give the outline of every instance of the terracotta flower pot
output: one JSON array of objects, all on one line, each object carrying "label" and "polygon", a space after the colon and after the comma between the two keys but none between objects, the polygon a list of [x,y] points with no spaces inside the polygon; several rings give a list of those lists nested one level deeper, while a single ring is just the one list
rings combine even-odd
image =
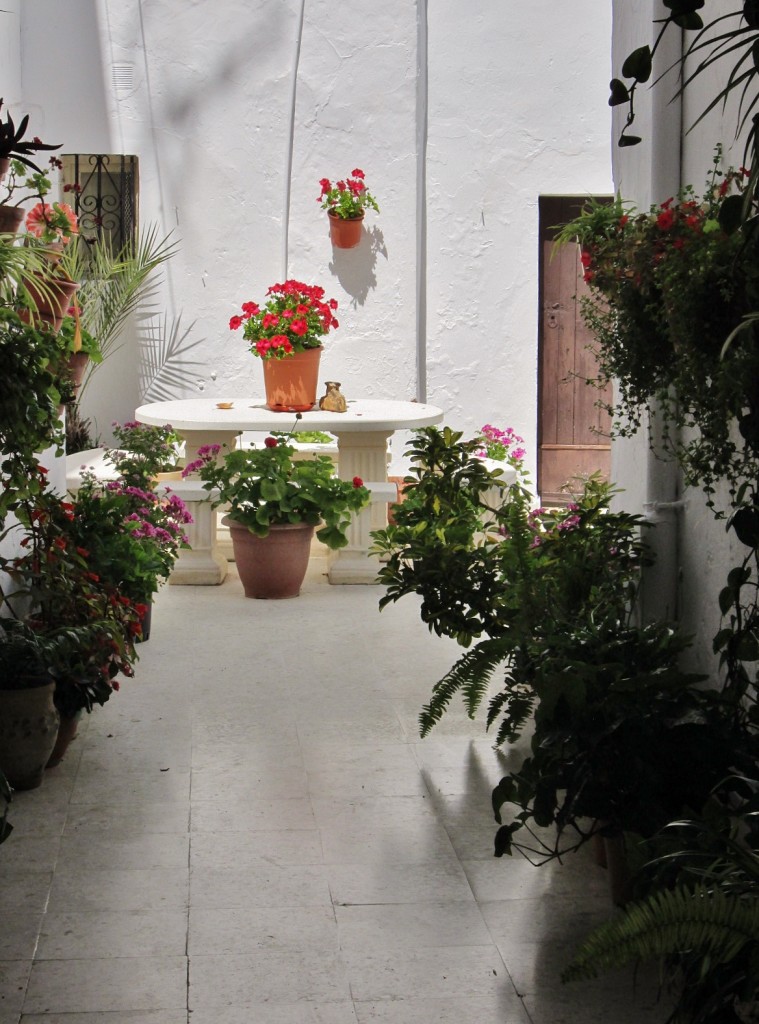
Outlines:
[{"label": "terracotta flower pot", "polygon": [[343,218],[328,211],[331,241],[334,247],[346,249],[357,247],[360,242],[364,215],[352,218]]},{"label": "terracotta flower pot", "polygon": [[222,523],[230,529],[235,561],[246,597],[261,599],[284,599],[298,596],[307,570],[314,527],[303,523],[287,524],[272,526],[267,537],[260,538],[229,516],[223,516]]},{"label": "terracotta flower pot", "polygon": [[303,412],[312,409],[316,402],[316,397],[320,360],[322,348],[318,347],[295,353],[282,359],[270,358],[262,360],[267,407],[276,412]]},{"label": "terracotta flower pot", "polygon": [[4,204],[0,206],[0,233],[16,234],[19,229],[24,218],[24,209],[17,207]]},{"label": "terracotta flower pot", "polygon": [[56,741],[59,725],[59,715],[53,702],[55,682],[44,682],[39,685],[10,690],[0,690],[0,767],[13,788],[23,790],[37,788],[42,782],[44,770]]},{"label": "terracotta flower pot", "polygon": [[76,737],[82,714],[81,710],[73,715],[61,715],[56,741],[46,765],[47,770],[56,767],[62,762],[71,743]]},{"label": "terracotta flower pot", "polygon": [[[34,281],[30,281],[26,286],[30,296],[36,305],[38,312],[34,319],[49,325],[51,329],[57,332],[60,328],[64,317],[79,286],[77,282],[62,278],[39,278],[41,286],[37,286]],[[24,317],[28,320],[33,318]]]}]

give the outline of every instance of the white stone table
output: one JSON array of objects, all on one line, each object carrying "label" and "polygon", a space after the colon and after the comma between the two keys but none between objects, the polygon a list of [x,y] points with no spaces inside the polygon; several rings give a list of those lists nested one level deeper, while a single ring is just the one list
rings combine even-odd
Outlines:
[{"label": "white stone table", "polygon": [[[223,398],[168,401],[144,405],[136,409],[135,420],[152,425],[170,424],[185,439],[187,464],[196,459],[198,448],[213,443],[233,450],[241,432],[302,431],[325,431],[337,436],[339,477],[348,481],[359,475],[367,484],[387,482],[387,442],[396,429],[414,429],[438,423],[444,418],[443,410],[431,405],[405,401],[360,399],[348,402],[348,410],[341,414],[316,410],[305,412],[297,422],[294,414],[271,412],[261,398]],[[171,583],[220,584],[226,575],[227,565],[216,544],[216,518],[206,501],[192,507],[197,520],[190,530],[191,550],[181,552],[171,579]],[[378,565],[369,552],[371,531],[386,524],[386,504],[373,503],[356,517],[348,532],[348,546],[331,554],[329,577],[331,583],[375,583]],[[195,488],[194,495],[200,485],[188,480],[174,488],[180,496],[190,495],[186,488]],[[232,409],[218,408],[223,401],[232,402]]]}]

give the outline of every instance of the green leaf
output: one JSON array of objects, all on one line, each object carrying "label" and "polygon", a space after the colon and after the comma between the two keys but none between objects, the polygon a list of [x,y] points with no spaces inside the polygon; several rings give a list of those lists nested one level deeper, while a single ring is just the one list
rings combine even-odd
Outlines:
[{"label": "green leaf", "polygon": [[720,591],[719,598],[719,605],[720,611],[723,616],[727,614],[733,604],[735,596],[734,592],[731,588],[725,587]]},{"label": "green leaf", "polygon": [[494,842],[494,855],[501,858],[504,854],[512,856],[512,839],[514,834],[520,827],[520,823],[513,823],[513,824],[499,828],[496,834]]},{"label": "green leaf", "polygon": [[641,137],[630,135],[623,133],[618,140],[618,145],[620,148],[631,147],[637,145],[641,142]]},{"label": "green leaf", "polygon": [[688,14],[678,15],[673,17],[673,23],[684,30],[701,30],[704,26],[703,20],[698,14],[692,13]]},{"label": "green leaf", "polygon": [[626,78],[632,78],[641,83],[647,82],[650,77],[652,69],[652,56],[650,47],[647,45],[638,48],[629,55],[625,60],[622,67],[622,75]]},{"label": "green leaf", "polygon": [[615,78],[610,81],[610,96],[608,102],[609,107],[623,104],[629,101],[630,95],[628,89],[620,79]]},{"label": "green leaf", "polygon": [[755,506],[750,507],[744,506],[736,511],[732,518],[730,523],[738,538],[745,545],[752,548],[759,547],[759,509]]}]

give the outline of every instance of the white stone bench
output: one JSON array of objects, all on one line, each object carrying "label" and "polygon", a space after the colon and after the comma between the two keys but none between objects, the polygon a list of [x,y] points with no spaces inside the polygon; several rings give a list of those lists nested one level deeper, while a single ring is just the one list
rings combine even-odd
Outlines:
[{"label": "white stone bench", "polygon": [[108,450],[101,447],[74,453],[66,456],[66,483],[67,489],[71,494],[76,493],[81,485],[83,471],[94,473],[96,480],[109,481],[120,479],[120,474],[112,463],[106,457]]}]

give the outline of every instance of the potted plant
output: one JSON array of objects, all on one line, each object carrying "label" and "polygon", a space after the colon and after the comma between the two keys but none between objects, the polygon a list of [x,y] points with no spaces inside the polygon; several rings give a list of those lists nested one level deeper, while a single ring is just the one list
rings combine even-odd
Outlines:
[{"label": "potted plant", "polygon": [[[24,140],[29,120],[29,115],[24,115],[17,127],[9,112],[4,118],[0,113],[0,181],[7,174],[11,159],[17,160],[23,165],[39,172],[40,168],[30,160],[30,156],[39,152],[59,149],[62,144],[54,145],[44,144],[37,136],[29,140]],[[0,111],[4,100],[0,98]]]},{"label": "potted plant", "polygon": [[296,458],[296,448],[287,443],[288,437],[268,436],[262,448],[229,451],[222,455],[219,445],[209,445],[198,450],[199,459],[185,467],[184,475],[197,474],[212,497],[213,505],[227,505],[228,512],[223,521],[230,529],[236,562],[247,598],[284,598],[297,596],[306,573],[310,546],[315,527],[317,539],[331,549],[343,548],[348,542],[346,532],[353,516],[368,504],[370,495],[359,476],[345,482],[335,475],[333,462],[327,454]]},{"label": "potted plant", "polygon": [[85,372],[89,363],[97,364],[102,361],[102,353],[98,340],[82,326],[79,308],[76,304],[68,309],[62,319],[58,334],[58,340],[66,362],[66,368],[73,394],[69,401],[74,401],[77,393],[82,384]]},{"label": "potted plant", "polygon": [[[28,200],[35,197],[42,201],[53,187],[48,172],[32,170],[26,167],[22,161],[14,158],[10,162],[8,176],[2,187],[5,191],[0,204],[0,231],[16,234],[26,214],[21,205]],[[51,169],[60,169],[63,163],[56,157],[52,155],[49,159]]]},{"label": "potted plant", "polygon": [[[168,578],[181,548],[189,547],[185,528],[193,520],[178,495],[159,496],[151,487],[144,488],[133,483],[134,476],[102,484],[90,473],[84,473],[74,501],[74,516],[69,527],[69,537],[77,548],[87,552],[88,566],[99,578],[136,608],[141,627],[138,640],[148,640],[150,631],[152,602],[160,584]],[[128,454],[123,464],[128,471],[135,460]]]},{"label": "potted plant", "polygon": [[36,788],[41,784],[45,767],[52,751],[58,734],[59,716],[54,704],[55,679],[50,672],[54,663],[55,640],[40,636],[24,623],[10,617],[2,617],[0,621],[0,769],[13,788],[21,790]]},{"label": "potted plant", "polygon": [[25,284],[20,297],[25,317],[35,322],[47,323],[55,332],[59,330],[79,286],[59,263],[61,250],[78,231],[76,214],[67,203],[48,204],[43,201],[35,205],[27,214],[25,222],[29,236],[39,240],[43,252],[48,258],[47,272],[35,275]]},{"label": "potted plant", "polygon": [[252,301],[244,303],[240,313],[230,319],[229,328],[236,331],[242,326],[244,338],[251,343],[251,352],[262,360],[267,404],[270,409],[279,412],[304,412],[315,405],[322,338],[340,325],[334,314],[338,306],[336,299],[325,299],[325,289],[294,280],[288,280],[283,283],[272,285],[267,292],[268,299],[262,307]]},{"label": "potted plant", "polygon": [[379,212],[377,201],[366,188],[364,172],[359,168],[355,168],[347,179],[338,181],[333,185],[327,177],[320,180],[321,194],[316,200],[328,213],[332,244],[338,248],[353,248],[359,244],[362,224],[367,206]]}]

